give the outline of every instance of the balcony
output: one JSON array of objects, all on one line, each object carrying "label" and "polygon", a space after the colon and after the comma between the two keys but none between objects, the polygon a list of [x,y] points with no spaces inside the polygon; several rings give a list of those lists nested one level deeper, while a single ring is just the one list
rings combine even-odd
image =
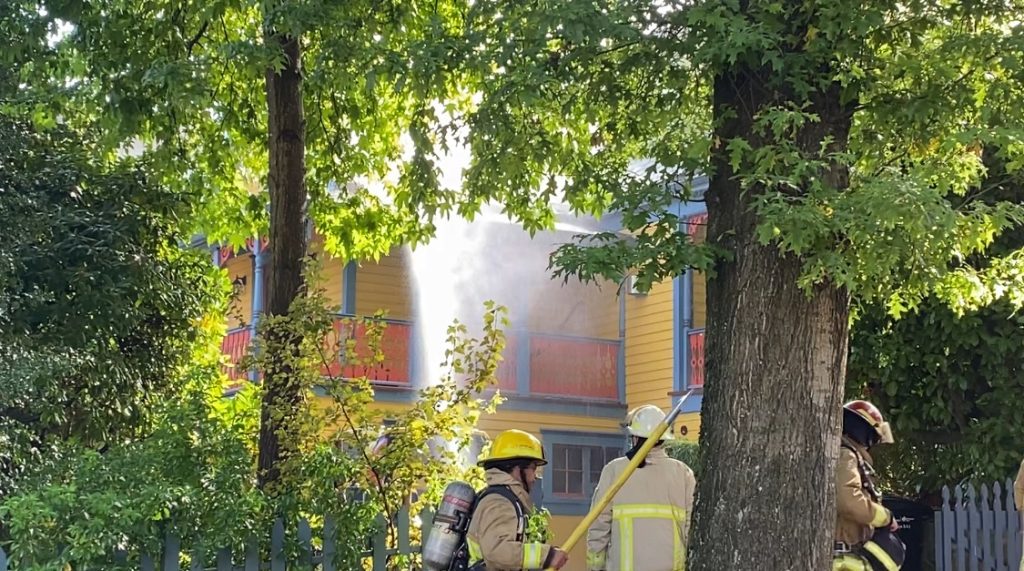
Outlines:
[{"label": "balcony", "polygon": [[355,342],[354,350],[357,360],[363,363],[373,363],[368,365],[344,363],[345,355],[340,355],[339,359],[322,369],[322,374],[335,377],[350,378],[364,377],[377,383],[401,386],[410,384],[412,377],[411,343],[412,339],[412,323],[389,319],[382,320],[385,324],[378,348],[384,355],[383,361],[374,363],[367,340],[367,325],[365,321],[348,316],[342,316],[334,322],[337,345],[331,343],[336,347],[344,347],[350,340]]},{"label": "balcony", "polygon": [[520,364],[529,368],[528,380],[529,394],[537,395],[581,397],[619,400],[619,341],[530,333],[520,334],[519,344],[526,337],[529,349],[525,359],[518,353]]},{"label": "balcony", "polygon": [[[504,357],[497,370],[497,387],[506,393],[523,393],[535,396],[564,397],[620,401],[620,341],[524,332],[509,332]],[[383,362],[370,366],[346,364],[340,359],[322,368],[322,374],[345,377],[365,377],[378,384],[398,387],[415,385],[414,364],[413,323],[386,319],[387,326],[383,333],[380,348],[384,355]],[[231,380],[242,381],[248,374],[236,366],[248,350],[252,336],[249,327],[230,330],[222,342],[222,351],[229,359],[225,372]],[[334,325],[336,340],[354,340],[356,354],[363,359],[369,356],[365,324],[338,317]]]},{"label": "balcony", "polygon": [[703,387],[705,378],[705,329],[693,330],[688,332],[689,355],[689,387],[694,388]]},{"label": "balcony", "polygon": [[224,372],[232,381],[236,381],[235,386],[247,377],[247,371],[240,369],[237,365],[243,357],[247,354],[251,339],[251,329],[246,327],[229,330],[222,341],[221,346],[222,353],[228,357],[228,365],[223,367]]}]

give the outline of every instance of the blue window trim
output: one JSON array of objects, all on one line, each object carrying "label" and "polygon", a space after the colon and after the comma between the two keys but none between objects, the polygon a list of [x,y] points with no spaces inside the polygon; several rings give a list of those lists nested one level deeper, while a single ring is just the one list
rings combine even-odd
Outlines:
[{"label": "blue window trim", "polygon": [[[679,344],[675,354],[679,357],[679,361],[674,370],[674,384],[673,389],[676,395],[681,395],[690,388],[690,360],[689,333],[694,330],[692,313],[693,301],[693,271],[688,271],[676,279],[676,289],[680,290],[679,298],[681,304],[682,311],[676,313],[674,324],[678,336],[673,339]],[[703,394],[702,389],[697,389],[683,405],[682,412],[687,413],[700,412],[702,405]],[[677,403],[679,396],[674,396],[673,404]]]},{"label": "blue window trim", "polygon": [[[555,445],[570,445],[614,447],[625,450],[626,437],[624,432],[615,433],[580,431],[554,430],[541,429],[541,435],[546,457],[553,460],[553,449]],[[545,469],[545,477],[541,480],[542,486],[543,507],[547,508],[553,515],[585,515],[589,510],[593,498],[587,497],[577,499],[557,497],[553,494],[549,471],[553,469],[553,465],[549,464]],[[584,473],[589,473],[589,458],[584,454]]]},{"label": "blue window trim", "polygon": [[[689,387],[689,333],[692,329],[693,271],[687,271],[673,279],[673,351],[674,359],[672,388],[673,392],[673,405],[677,404],[680,397]],[[673,205],[680,224],[679,232],[686,231],[687,220],[694,215],[706,213],[706,206],[704,202],[678,202]],[[703,398],[702,390],[698,389],[683,405],[682,412],[687,413],[700,412]],[[708,179],[702,176],[693,182],[694,197],[702,196],[708,186]]]},{"label": "blue window trim", "polygon": [[[256,336],[256,330],[261,316],[265,309],[265,280],[264,276],[269,259],[269,252],[263,247],[261,239],[258,235],[253,240],[252,269],[253,280],[251,302],[251,326],[252,330],[250,343]],[[259,380],[258,371],[254,369],[249,372],[248,379],[256,384]]]},{"label": "blue window trim", "polygon": [[673,355],[677,357],[673,361],[673,374],[672,391],[678,393],[687,384],[688,374],[688,357],[689,349],[686,337],[691,320],[689,315],[691,307],[690,296],[685,286],[689,272],[673,278]]},{"label": "blue window trim", "polygon": [[342,293],[341,313],[350,314],[354,315],[356,308],[356,295],[358,264],[353,261],[349,261],[343,267]]},{"label": "blue window trim", "polygon": [[625,349],[626,343],[626,296],[621,290],[618,295],[618,328],[619,342],[617,360],[617,393],[619,402],[626,403],[626,382],[625,378],[626,364],[626,353]]}]

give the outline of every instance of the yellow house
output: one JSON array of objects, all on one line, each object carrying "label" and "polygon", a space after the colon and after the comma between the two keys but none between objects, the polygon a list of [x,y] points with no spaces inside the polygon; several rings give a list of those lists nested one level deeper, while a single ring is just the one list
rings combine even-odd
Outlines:
[{"label": "yellow house", "polygon": [[[618,230],[615,216],[602,221],[572,219],[561,230],[532,237],[507,223],[481,222],[492,230],[472,235],[461,233],[431,250],[396,248],[376,262],[350,262],[323,257],[322,277],[329,301],[341,315],[368,316],[385,309],[389,323],[384,340],[386,363],[372,371],[363,371],[375,384],[377,400],[388,407],[410,402],[429,379],[430,345],[454,316],[444,310],[479,315],[481,299],[493,299],[509,308],[511,327],[506,331],[507,345],[497,384],[507,399],[494,414],[482,418],[479,428],[491,435],[511,427],[531,432],[542,439],[549,459],[539,492],[544,506],[552,512],[555,540],[566,538],[588,509],[602,466],[625,451],[626,440],[621,424],[628,409],[648,402],[668,410],[685,390],[696,388],[676,426],[676,434],[695,442],[699,431],[700,389],[703,383],[704,278],[692,272],[658,284],[647,294],[635,293],[627,284],[584,284],[551,279],[546,257],[557,242],[566,242],[578,231]],[[213,260],[226,272],[238,292],[222,350],[234,362],[246,352],[262,307],[267,243],[254,241],[241,251],[212,248]],[[705,218],[702,202],[674,205],[688,232],[699,238]],[[462,307],[442,307],[453,292],[474,290]],[[584,570],[584,545],[573,550],[569,570]],[[472,245],[482,261],[470,262],[467,254],[448,250]],[[230,374],[242,383],[247,372],[233,370]],[[316,236],[311,237],[311,250],[323,251]]]}]

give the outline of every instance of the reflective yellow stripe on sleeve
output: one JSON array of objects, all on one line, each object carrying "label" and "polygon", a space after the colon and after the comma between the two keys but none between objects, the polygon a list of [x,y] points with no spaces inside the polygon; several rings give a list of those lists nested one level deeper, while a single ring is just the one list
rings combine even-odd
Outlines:
[{"label": "reflective yellow stripe on sleeve", "polygon": [[534,543],[524,543],[523,548],[522,569],[540,569],[544,562],[542,558],[544,548],[544,544]]},{"label": "reflective yellow stripe on sleeve", "polygon": [[673,571],[685,571],[686,550],[681,537],[677,529],[675,529],[673,536]]},{"label": "reflective yellow stripe on sleeve", "polygon": [[469,554],[470,564],[474,564],[479,561],[483,560],[482,551],[478,543],[468,536],[466,536]]},{"label": "reflective yellow stripe on sleeve", "polygon": [[890,513],[882,505],[874,504],[873,507],[873,518],[869,526],[877,528],[887,526],[890,522]]},{"label": "reflective yellow stripe on sleeve", "polygon": [[606,551],[597,552],[588,550],[587,555],[587,563],[589,571],[603,571],[606,567]]}]

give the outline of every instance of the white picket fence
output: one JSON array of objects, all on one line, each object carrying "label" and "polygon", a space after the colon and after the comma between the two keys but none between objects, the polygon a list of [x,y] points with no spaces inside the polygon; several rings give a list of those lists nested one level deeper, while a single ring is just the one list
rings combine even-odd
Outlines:
[{"label": "white picket fence", "polygon": [[936,512],[935,527],[936,571],[1020,571],[1022,552],[1021,515],[1015,508],[1011,481],[989,485],[957,487],[952,492],[948,486],[942,490],[943,504],[942,509]]}]

